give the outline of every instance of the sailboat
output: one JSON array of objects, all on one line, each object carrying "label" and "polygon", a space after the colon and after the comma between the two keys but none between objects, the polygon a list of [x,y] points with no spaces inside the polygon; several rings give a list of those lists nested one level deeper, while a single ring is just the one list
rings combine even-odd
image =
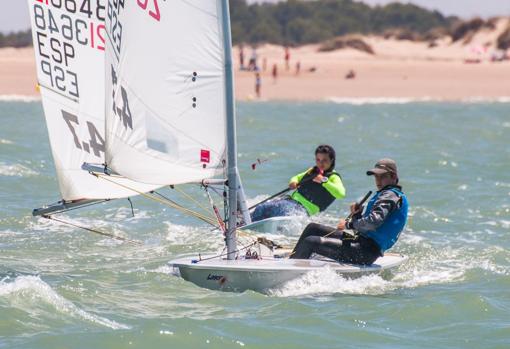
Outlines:
[{"label": "sailboat", "polygon": [[[225,250],[217,255],[203,257],[200,253],[168,263],[185,279],[203,287],[228,291],[261,290],[276,287],[307,272],[328,267],[340,273],[352,275],[379,272],[400,265],[406,258],[398,254],[383,256],[372,266],[345,265],[329,260],[295,260],[286,258],[289,252],[265,239],[249,237],[249,244],[240,244],[240,234],[246,236],[239,226],[250,227],[251,220],[238,169],[231,39],[228,0],[139,0],[135,1],[109,0],[102,7],[100,2],[87,2],[89,7],[74,8],[76,18],[57,1],[29,0],[31,11],[41,93],[63,201],[36,212],[45,215],[96,200],[105,200],[149,193],[160,187],[197,183],[205,189],[214,212],[216,223],[225,236]],[[220,213],[208,193],[216,185],[224,188],[224,217]]]}]

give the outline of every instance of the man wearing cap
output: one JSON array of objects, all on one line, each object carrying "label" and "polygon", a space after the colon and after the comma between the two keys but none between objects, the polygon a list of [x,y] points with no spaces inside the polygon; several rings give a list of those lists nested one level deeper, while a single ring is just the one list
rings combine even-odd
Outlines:
[{"label": "man wearing cap", "polygon": [[[373,196],[368,203],[365,210],[356,203],[351,205],[351,215],[346,219],[341,219],[336,229],[326,226],[314,223],[309,224],[303,232],[290,257],[297,259],[307,259],[315,253],[343,262],[367,265],[371,264],[387,250],[395,244],[407,221],[408,203],[406,197],[398,183],[399,179],[395,161],[390,159],[380,159],[371,170],[367,171],[367,175],[374,176],[376,186],[378,191]],[[354,236],[343,231],[349,229],[356,231]]]}]

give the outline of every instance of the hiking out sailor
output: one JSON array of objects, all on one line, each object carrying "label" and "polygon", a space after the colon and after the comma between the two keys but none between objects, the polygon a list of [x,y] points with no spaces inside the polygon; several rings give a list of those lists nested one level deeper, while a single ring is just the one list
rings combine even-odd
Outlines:
[{"label": "hiking out sailor", "polygon": [[[314,223],[309,224],[303,232],[290,256],[294,259],[308,259],[315,253],[342,262],[366,265],[370,265],[387,250],[395,244],[407,221],[408,203],[406,196],[398,184],[399,180],[396,162],[390,159],[382,159],[376,163],[375,167],[368,171],[366,175],[373,175],[378,190],[372,197],[362,213],[363,207],[356,203],[350,206],[351,215],[346,219],[341,219],[336,229],[331,227]],[[344,229],[350,229],[354,231],[354,235],[346,233]]]},{"label": "hiking out sailor", "polygon": [[257,206],[252,214],[252,221],[257,221],[272,217],[280,216],[303,215],[314,215],[325,210],[333,203],[335,199],[341,199],[345,197],[345,189],[340,174],[334,170],[336,157],[335,150],[330,145],[319,145],[315,151],[315,157],[316,165],[297,175],[291,178],[289,184],[289,189],[295,190],[289,197],[289,195],[263,203]]}]

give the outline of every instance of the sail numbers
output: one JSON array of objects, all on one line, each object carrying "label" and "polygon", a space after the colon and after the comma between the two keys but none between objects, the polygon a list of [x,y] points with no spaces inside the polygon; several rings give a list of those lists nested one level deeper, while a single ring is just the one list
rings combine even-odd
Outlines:
[{"label": "sail numbers", "polygon": [[[157,21],[159,22],[161,18],[161,16],[158,4],[158,0],[150,0],[150,1],[153,5],[152,4],[152,9],[148,9],[148,14]],[[138,5],[141,9],[146,10],[147,10],[149,2],[149,0],[137,0]]]},{"label": "sail numbers", "polygon": [[108,19],[107,24],[108,28],[107,29],[108,34],[111,40],[112,46],[116,54],[116,55],[120,55],[121,50],[122,36],[122,31],[123,27],[119,19],[120,10],[124,8],[124,0],[108,0],[107,11],[107,15]]},{"label": "sail numbers", "polygon": [[120,86],[120,89],[122,101],[122,106],[116,104],[116,87],[118,83],[118,78],[113,66],[111,66],[112,91],[113,103],[113,107],[112,105],[114,115],[117,115],[122,121],[125,128],[133,129],[132,116],[130,108],[128,99],[127,92],[123,86]]},{"label": "sail numbers", "polygon": [[104,21],[105,19],[104,15],[105,7],[103,4],[103,0],[34,0],[40,3],[48,5],[58,9],[62,9],[68,12],[72,13],[85,14],[89,18],[95,17],[98,21]]},{"label": "sail numbers", "polygon": [[67,125],[72,135],[76,148],[77,148],[91,154],[91,150],[96,157],[102,158],[101,153],[105,153],[105,143],[104,139],[99,132],[93,123],[89,121],[86,122],[90,138],[88,142],[80,140],[76,131],[76,128],[80,126],[79,121],[77,116],[66,111],[62,110],[62,114],[63,118]]},{"label": "sail numbers", "polygon": [[[76,71],[75,59],[80,46],[95,49],[103,52],[105,48],[105,25],[96,23],[104,17],[105,6],[101,5],[103,0],[35,0],[32,8],[34,21],[34,44],[39,62],[41,84],[56,90],[65,95],[75,98],[79,98],[79,77]],[[82,14],[80,18],[75,14]],[[91,18],[87,21],[86,17]]]}]

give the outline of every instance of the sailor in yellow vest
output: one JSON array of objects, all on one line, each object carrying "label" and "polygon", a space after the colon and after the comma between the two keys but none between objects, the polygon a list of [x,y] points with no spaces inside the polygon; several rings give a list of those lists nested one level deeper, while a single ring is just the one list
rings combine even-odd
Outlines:
[{"label": "sailor in yellow vest", "polygon": [[252,215],[253,222],[272,217],[281,216],[304,215],[314,215],[325,210],[333,203],[335,199],[341,199],[345,197],[345,189],[340,174],[334,170],[336,155],[333,147],[326,145],[321,145],[316,148],[315,155],[316,165],[290,179],[289,188],[295,190],[291,195],[280,198],[258,205]]}]

